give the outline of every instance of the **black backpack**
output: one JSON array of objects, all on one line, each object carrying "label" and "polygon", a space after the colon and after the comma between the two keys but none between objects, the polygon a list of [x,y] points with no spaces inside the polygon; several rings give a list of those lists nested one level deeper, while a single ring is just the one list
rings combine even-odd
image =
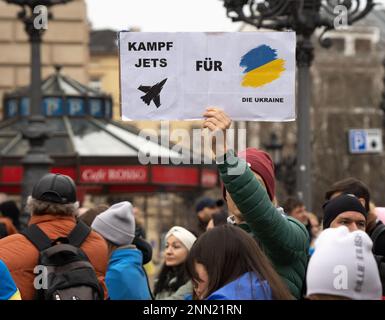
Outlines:
[{"label": "black backpack", "polygon": [[[381,255],[374,255],[375,259],[377,263],[381,280],[382,284],[383,292],[384,297],[385,295],[385,257]],[[382,235],[385,231],[385,225],[381,223],[379,223],[375,228],[372,234],[371,233],[371,238],[373,242],[373,252],[377,251],[375,250],[377,245],[377,240],[381,234]]]},{"label": "black backpack", "polygon": [[4,223],[0,223],[0,239],[5,237],[9,235],[8,234],[6,226]]},{"label": "black backpack", "polygon": [[43,269],[42,275],[46,276],[43,288],[37,289],[37,300],[102,300],[104,296],[103,289],[99,283],[94,269],[85,253],[80,248],[80,247],[92,230],[80,220],[75,227],[67,237],[59,238],[53,241],[36,225],[31,225],[22,233],[40,252],[38,265]]}]

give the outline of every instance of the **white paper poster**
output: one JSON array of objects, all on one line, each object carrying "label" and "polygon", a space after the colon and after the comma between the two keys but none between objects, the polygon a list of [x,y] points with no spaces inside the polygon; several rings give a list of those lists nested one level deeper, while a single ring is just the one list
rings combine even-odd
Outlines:
[{"label": "white paper poster", "polygon": [[263,121],[295,121],[295,54],[296,40],[294,32],[247,32],[225,33],[160,33],[126,32],[119,32],[121,109],[123,120],[183,120],[202,119],[202,115],[207,107],[214,106],[222,108],[234,120]]}]

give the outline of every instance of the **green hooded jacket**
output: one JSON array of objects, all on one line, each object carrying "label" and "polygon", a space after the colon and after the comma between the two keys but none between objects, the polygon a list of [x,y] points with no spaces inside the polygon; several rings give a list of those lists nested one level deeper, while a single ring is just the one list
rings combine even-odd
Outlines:
[{"label": "green hooded jacket", "polygon": [[253,235],[265,253],[269,258],[278,274],[283,278],[293,296],[298,299],[302,297],[302,291],[305,280],[306,270],[308,261],[309,235],[304,225],[297,220],[283,214],[283,210],[274,206],[271,201],[265,189],[257,180],[252,172],[243,159],[237,158],[232,150],[229,150],[222,159],[217,159],[218,168],[223,183],[237,207],[241,212],[246,223],[238,225]]}]

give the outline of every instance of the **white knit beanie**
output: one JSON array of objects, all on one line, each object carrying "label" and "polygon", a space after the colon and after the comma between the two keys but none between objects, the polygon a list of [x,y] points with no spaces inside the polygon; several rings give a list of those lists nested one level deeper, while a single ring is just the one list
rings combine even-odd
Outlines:
[{"label": "white knit beanie", "polygon": [[382,286],[376,261],[372,253],[372,242],[368,235],[362,231],[349,232],[347,227],[344,226],[336,228],[330,228],[323,231],[319,236],[315,243],[315,250],[309,262],[307,272],[307,295],[318,294],[324,294],[344,297],[356,300],[377,300],[381,299],[382,293]]},{"label": "white knit beanie", "polygon": [[100,234],[106,239],[114,244],[121,246],[124,245],[130,245],[135,237],[135,221],[132,204],[127,201],[115,204],[105,211],[97,216],[90,227]]},{"label": "white knit beanie", "polygon": [[180,240],[187,249],[190,250],[197,238],[189,231],[182,227],[176,226],[172,228],[171,228],[166,235],[166,239],[168,239],[171,235],[175,236],[178,240]]}]

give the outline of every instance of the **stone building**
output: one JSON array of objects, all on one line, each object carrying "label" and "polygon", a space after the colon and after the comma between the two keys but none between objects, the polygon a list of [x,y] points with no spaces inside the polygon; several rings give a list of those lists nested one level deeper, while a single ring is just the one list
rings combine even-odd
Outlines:
[{"label": "stone building", "polygon": [[91,31],[90,34],[89,50],[90,56],[90,62],[88,66],[89,81],[89,85],[95,89],[99,90],[103,90],[110,93],[113,97],[113,117],[116,121],[120,119],[119,91],[119,66],[117,42],[117,32],[112,30],[100,30],[96,31]]},{"label": "stone building", "polygon": [[[89,38],[89,25],[87,15],[86,5],[84,0],[75,0],[67,4],[55,6],[52,10],[54,18],[48,22],[48,28],[43,37],[43,42],[41,50],[42,58],[42,77],[44,78],[53,72],[53,66],[59,64],[63,66],[67,75],[83,83],[88,83],[88,77],[87,67],[89,63],[89,52],[88,48]],[[8,4],[0,0],[0,102],[0,120],[2,115],[2,98],[5,91],[9,91],[18,87],[28,85],[30,81],[30,45],[22,22],[17,19],[17,14],[20,10],[19,6]]]},{"label": "stone building", "polygon": [[316,47],[316,57],[312,71],[313,79],[313,106],[312,110],[313,146],[313,181],[314,189],[313,194],[314,210],[320,210],[324,194],[330,184],[338,180],[351,176],[360,179],[369,186],[372,199],[377,206],[385,206],[385,167],[384,154],[371,154],[355,155],[349,154],[348,141],[348,129],[357,129],[382,128],[383,112],[380,108],[381,94],[384,89],[383,83],[384,69],[382,61],[384,56],[385,11],[374,11],[363,21],[345,31],[332,32],[329,36],[334,39],[334,45],[329,51]]}]

